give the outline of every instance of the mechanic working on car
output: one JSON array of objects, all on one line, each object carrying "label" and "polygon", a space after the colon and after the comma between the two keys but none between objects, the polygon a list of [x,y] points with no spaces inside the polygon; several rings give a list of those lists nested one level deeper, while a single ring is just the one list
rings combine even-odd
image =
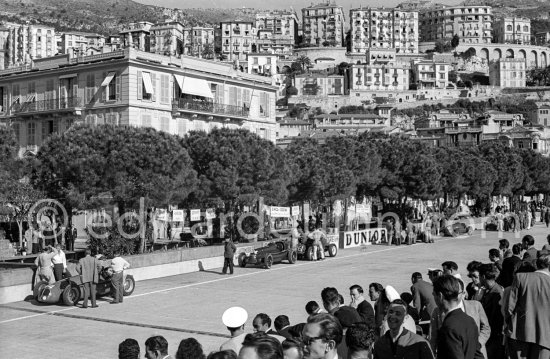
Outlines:
[{"label": "mechanic working on car", "polygon": [[324,232],[322,231],[320,226],[317,226],[317,228],[307,236],[310,238],[314,240],[313,246],[314,250],[313,251],[312,260],[315,261],[318,259],[317,257],[317,253],[318,251],[320,256],[319,260],[324,260],[325,258],[324,250],[322,241],[323,237],[326,241],[326,236]]},{"label": "mechanic working on car", "polygon": [[53,270],[52,258],[57,254],[57,250],[49,245],[42,248],[42,251],[35,260],[35,265],[38,267],[37,270],[39,280],[48,282],[48,284],[53,284],[55,281]]},{"label": "mechanic working on car", "polygon": [[123,302],[123,296],[124,270],[130,267],[130,264],[126,260],[121,257],[118,251],[114,253],[114,257],[111,261],[111,266],[112,274],[111,281],[113,297],[111,304],[117,304]]}]

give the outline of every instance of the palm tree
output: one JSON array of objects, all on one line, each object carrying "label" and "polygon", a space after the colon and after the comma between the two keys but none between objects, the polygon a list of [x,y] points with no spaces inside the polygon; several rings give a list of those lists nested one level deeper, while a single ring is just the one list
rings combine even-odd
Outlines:
[{"label": "palm tree", "polygon": [[306,70],[311,64],[311,60],[305,55],[300,55],[296,60],[300,65],[302,69],[302,71],[306,71]]}]

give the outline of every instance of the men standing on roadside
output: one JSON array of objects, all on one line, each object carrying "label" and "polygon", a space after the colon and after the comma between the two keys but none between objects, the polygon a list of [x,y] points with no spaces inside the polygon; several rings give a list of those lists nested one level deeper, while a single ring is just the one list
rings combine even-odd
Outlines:
[{"label": "men standing on roadside", "polygon": [[479,350],[480,346],[478,340],[479,332],[474,319],[469,316],[460,309],[460,293],[462,292],[460,280],[451,275],[443,275],[435,280],[434,285],[434,296],[436,303],[444,318],[441,327],[437,329],[438,333],[437,338],[437,357],[448,359],[465,359],[484,358]]},{"label": "men standing on roadside", "polygon": [[100,265],[99,261],[94,257],[91,256],[91,251],[88,247],[85,251],[85,257],[80,259],[77,271],[81,274],[84,291],[84,296],[83,301],[82,308],[88,308],[88,298],[91,297],[91,307],[96,309],[96,284],[98,283],[99,277],[98,268]]},{"label": "men standing on roadside", "polygon": [[367,301],[365,299],[363,295],[364,292],[361,286],[356,284],[350,287],[350,295],[352,299],[350,306],[355,308],[369,328],[375,328],[375,317],[374,310],[371,304]]},{"label": "men standing on roadside", "polygon": [[513,255],[503,260],[502,270],[498,278],[497,282],[504,288],[508,287],[513,283],[514,275],[522,263],[521,254],[522,248],[522,244],[517,243],[512,246],[512,251]]},{"label": "men standing on roadside", "polygon": [[375,330],[379,330],[383,322],[385,314],[384,309],[384,304],[382,303],[381,296],[382,291],[384,291],[384,287],[379,283],[374,282],[369,285],[369,296],[371,301],[375,302],[373,306],[375,313]]},{"label": "men standing on roadside", "polygon": [[77,232],[77,231],[73,224],[72,224],[66,228],[65,232],[66,250],[70,251],[74,251],[74,242],[76,238]]},{"label": "men standing on roadside", "polygon": [[112,290],[113,292],[111,304],[123,303],[124,281],[124,270],[130,267],[129,263],[121,257],[119,252],[115,252],[114,257],[111,261],[111,268],[113,273],[111,279]]},{"label": "men standing on roadside", "polygon": [[[309,238],[313,239],[313,254],[311,260],[315,261],[319,259],[324,261],[325,257],[324,250],[322,241],[324,237],[325,241],[326,240],[326,236],[324,232],[322,231],[320,226],[318,226],[313,232],[308,235]],[[318,252],[319,253],[319,257],[321,258],[318,258]]]},{"label": "men standing on roadside", "polygon": [[223,275],[227,273],[228,266],[231,274],[233,274],[234,268],[234,264],[233,262],[235,253],[237,248],[236,247],[229,236],[225,236],[224,253],[224,265],[222,271]]},{"label": "men standing on roadside", "polygon": [[530,235],[525,235],[522,239],[522,244],[525,251],[523,257],[523,261],[531,263],[534,268],[536,264],[537,254],[537,249],[534,247],[535,241],[534,237]]},{"label": "men standing on roadside", "polygon": [[435,301],[433,295],[433,285],[423,280],[421,273],[417,272],[412,274],[411,280],[413,285],[410,287],[413,298],[413,304],[419,314],[421,321],[430,320],[432,313],[436,306]]}]

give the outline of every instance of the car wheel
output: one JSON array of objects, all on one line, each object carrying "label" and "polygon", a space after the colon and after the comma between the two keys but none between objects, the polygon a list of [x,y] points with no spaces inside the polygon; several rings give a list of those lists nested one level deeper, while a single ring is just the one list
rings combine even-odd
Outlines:
[{"label": "car wheel", "polygon": [[62,299],[64,304],[68,306],[73,306],[77,304],[80,299],[81,295],[81,292],[79,287],[74,285],[68,285],[64,290],[62,294]]},{"label": "car wheel", "polygon": [[268,254],[265,259],[265,268],[270,269],[272,267],[273,263],[273,256],[270,254]]},{"label": "car wheel", "polygon": [[314,257],[314,250],[313,246],[309,246],[306,251],[306,259],[310,261],[312,261]]},{"label": "car wheel", "polygon": [[288,252],[288,259],[289,263],[294,264],[297,260],[297,252],[292,250]]},{"label": "car wheel", "polygon": [[468,231],[467,232],[470,237],[473,233],[474,231],[475,230],[471,227],[468,227]]},{"label": "car wheel", "polygon": [[337,255],[338,249],[336,245],[334,244],[330,244],[328,250],[329,256],[331,257],[335,257]]},{"label": "car wheel", "polygon": [[454,229],[454,227],[451,232],[452,237],[456,237],[460,234],[458,229]]},{"label": "car wheel", "polygon": [[34,299],[38,300],[38,297],[42,291],[44,287],[48,285],[49,283],[46,281],[40,281],[34,286],[33,291],[33,295]]},{"label": "car wheel", "polygon": [[241,267],[245,267],[246,265],[246,255],[245,253],[241,253],[238,257],[238,265]]},{"label": "car wheel", "polygon": [[128,296],[132,294],[135,288],[135,281],[132,275],[127,275],[124,281],[123,286],[123,294],[124,296]]}]

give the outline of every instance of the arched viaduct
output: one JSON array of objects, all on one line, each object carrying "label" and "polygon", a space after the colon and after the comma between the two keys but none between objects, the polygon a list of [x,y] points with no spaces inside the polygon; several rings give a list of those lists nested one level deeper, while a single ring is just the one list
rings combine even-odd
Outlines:
[{"label": "arched viaduct", "polygon": [[522,58],[526,59],[526,68],[544,68],[550,65],[550,48],[540,46],[513,44],[471,44],[461,43],[455,50],[460,53],[465,52],[469,52],[473,55],[477,56],[488,61],[497,60],[501,58]]}]

